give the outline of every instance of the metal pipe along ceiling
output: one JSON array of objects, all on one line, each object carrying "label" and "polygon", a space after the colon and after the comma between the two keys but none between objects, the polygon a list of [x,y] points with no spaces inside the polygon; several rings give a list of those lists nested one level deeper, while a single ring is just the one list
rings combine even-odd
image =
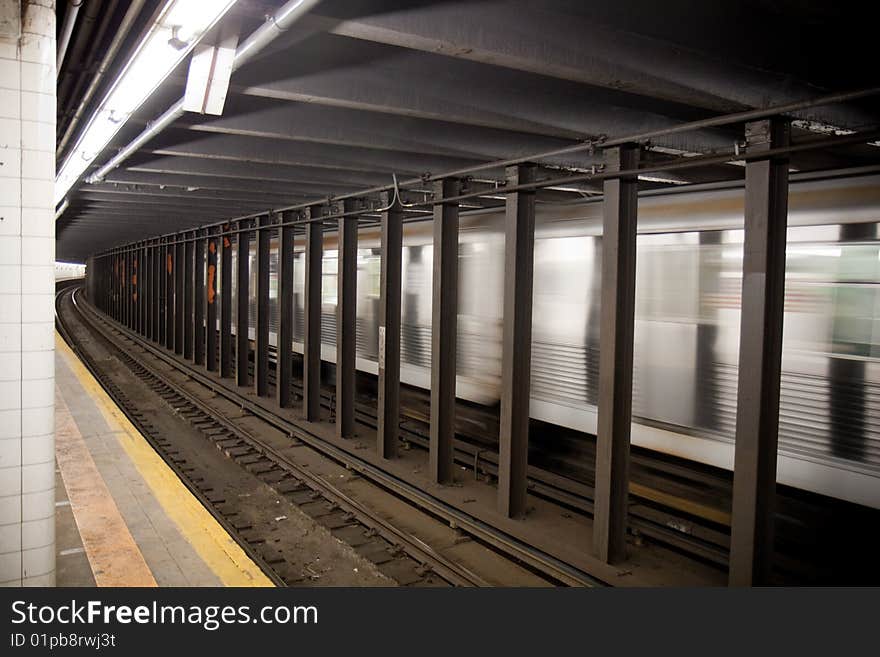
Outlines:
[{"label": "metal pipe along ceiling", "polygon": [[74,134],[76,127],[83,116],[92,98],[100,86],[118,51],[121,47],[137,17],[145,4],[145,0],[132,0],[126,13],[101,63],[74,114],[63,137],[56,150],[57,155],[63,153],[65,146]]},{"label": "metal pipe along ceiling", "polygon": [[[321,0],[291,0],[283,6],[259,28],[252,33],[236,50],[232,68],[233,72],[255,57],[287,29],[318,4]],[[127,159],[142,146],[173,123],[184,114],[183,97],[176,102],[133,140],[119,151],[113,158],[97,171],[86,178],[86,182],[93,183],[101,182],[106,175]]]},{"label": "metal pipe along ceiling", "polygon": [[78,0],[78,2],[69,2],[61,32],[60,39],[57,46],[56,61],[56,75],[60,72],[65,58],[66,53],[79,11],[82,5],[85,0]]}]

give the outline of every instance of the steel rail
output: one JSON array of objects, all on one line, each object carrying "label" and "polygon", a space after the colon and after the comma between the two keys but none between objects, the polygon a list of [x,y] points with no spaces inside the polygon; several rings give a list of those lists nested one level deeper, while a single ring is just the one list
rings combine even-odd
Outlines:
[{"label": "steel rail", "polygon": [[[157,453],[162,454],[161,450],[148,429],[144,427],[141,419],[134,415],[117,393],[109,384],[93,361],[80,349],[59,312],[62,295],[68,292],[76,284],[70,284],[56,291],[55,302],[56,329],[71,349],[120,409],[126,417],[146,439]],[[246,540],[242,539],[231,523],[210,501],[206,495],[193,484],[179,466],[169,459],[162,459],[189,491],[236,542],[236,543],[272,582],[276,586],[282,587],[287,585],[280,576]],[[76,300],[71,296],[73,305],[76,309]]]},{"label": "steel rail", "polygon": [[[205,412],[210,414],[229,431],[236,434],[274,461],[283,469],[295,472],[297,477],[308,481],[309,485],[320,490],[345,510],[351,512],[366,525],[374,527],[386,540],[399,545],[413,557],[430,565],[438,575],[456,585],[491,586],[488,582],[472,571],[450,560],[416,537],[409,535],[350,497],[328,482],[299,466],[277,450],[236,425],[213,409],[141,360],[140,365],[159,381],[174,388],[176,393]],[[74,295],[73,303],[79,313],[107,340],[113,340],[96,322],[102,322],[144,348],[152,354],[213,392],[220,394],[256,415],[291,436],[290,426],[280,426],[248,408],[243,397],[225,394],[223,388],[207,384],[194,372],[174,361],[167,359],[167,355],[140,340],[138,336],[122,325],[99,315],[92,307],[87,310],[94,316],[89,318]],[[352,458],[345,459],[332,459],[358,470]],[[565,583],[582,585],[588,583],[593,585],[597,582],[572,580]]]},{"label": "steel rail", "polygon": [[114,320],[105,317],[87,303],[89,311],[150,353],[190,378],[290,436],[298,439],[323,454],[368,478],[381,487],[459,528],[484,542],[510,555],[562,583],[577,586],[594,586],[605,585],[601,580],[542,551],[537,549],[446,503],[368,462],[329,443],[320,437],[230,389],[201,372],[180,361]]}]

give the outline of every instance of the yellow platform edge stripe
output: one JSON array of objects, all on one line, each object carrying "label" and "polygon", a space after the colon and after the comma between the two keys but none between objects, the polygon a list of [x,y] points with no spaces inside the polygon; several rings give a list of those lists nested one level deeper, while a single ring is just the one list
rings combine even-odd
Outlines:
[{"label": "yellow platform edge stripe", "polygon": [[232,538],[228,533],[192,494],[117,406],[56,331],[56,348],[111,427],[120,430],[120,444],[153,493],[162,508],[205,563],[216,575],[225,586],[251,586],[270,587],[275,585]]}]

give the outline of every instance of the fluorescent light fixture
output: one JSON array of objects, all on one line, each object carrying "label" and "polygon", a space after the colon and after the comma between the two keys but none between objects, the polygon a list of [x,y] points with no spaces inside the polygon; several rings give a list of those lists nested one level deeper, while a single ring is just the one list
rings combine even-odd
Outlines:
[{"label": "fluorescent light fixture", "polygon": [[683,185],[688,184],[688,181],[680,179],[653,175],[638,175],[637,178],[642,181],[678,185]]},{"label": "fluorescent light fixture", "polygon": [[215,45],[200,44],[196,47],[190,60],[183,106],[184,111],[220,116],[223,111],[231,77],[238,38],[237,33],[226,37],[219,43]]},{"label": "fluorescent light fixture", "polygon": [[69,202],[67,198],[64,198],[63,201],[56,211],[55,220],[57,221],[61,215],[65,212],[69,205]]},{"label": "fluorescent light fixture", "polygon": [[131,116],[189,53],[198,42],[227,12],[237,0],[168,0],[154,22],[91,119],[79,140],[62,165],[55,184],[55,204],[60,203],[70,189]]}]

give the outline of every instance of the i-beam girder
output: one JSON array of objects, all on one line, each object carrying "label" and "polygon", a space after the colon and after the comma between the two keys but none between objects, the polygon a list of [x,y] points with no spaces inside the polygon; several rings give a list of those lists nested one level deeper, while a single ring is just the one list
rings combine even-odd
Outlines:
[{"label": "i-beam girder", "polygon": [[[247,385],[251,348],[248,314],[251,295],[256,298],[257,322],[254,349],[255,393],[268,396],[268,326],[270,238],[277,233],[279,265],[279,331],[276,396],[279,406],[290,406],[294,314],[293,304],[294,228],[282,214],[183,233],[184,240],[170,236],[142,241],[128,249],[91,258],[88,291],[100,308],[121,322],[186,359],[216,371],[219,335],[219,375],[229,378],[235,370],[238,385]],[[781,354],[788,179],[786,158],[773,151],[789,142],[789,123],[777,118],[747,124],[746,206],[742,320],[730,570],[730,584],[768,583],[772,564],[772,532]],[[606,563],[626,560],[626,511],[628,498],[637,212],[636,179],[630,174],[604,179],[603,273],[593,554]],[[498,511],[505,516],[520,517],[528,513],[527,483],[535,205],[533,188],[534,166],[518,165],[508,167],[506,207],[504,317],[498,475]],[[317,204],[305,210],[305,331],[303,343],[303,418],[314,423],[321,420],[321,286],[324,231],[334,213],[342,213],[335,226],[339,236],[336,395],[337,436],[347,438],[354,435],[357,221],[367,209],[358,200],[347,200],[331,209]],[[434,483],[452,484],[455,396],[455,360],[459,181],[448,179],[434,183],[434,282],[432,294],[432,373],[429,474]],[[381,202],[380,287],[377,450],[382,459],[397,457],[400,418],[401,280],[404,208],[396,194],[384,193]],[[605,150],[606,171],[633,171],[638,165],[640,147],[625,143]],[[237,249],[236,359],[232,350],[232,249]],[[256,290],[250,291],[249,253],[252,235],[256,232]]]}]

